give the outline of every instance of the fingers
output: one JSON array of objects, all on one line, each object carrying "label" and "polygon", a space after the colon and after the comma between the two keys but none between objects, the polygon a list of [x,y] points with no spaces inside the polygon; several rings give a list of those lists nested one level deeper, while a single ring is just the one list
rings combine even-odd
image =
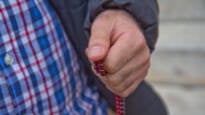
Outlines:
[{"label": "fingers", "polygon": [[[134,91],[134,87],[133,89],[134,85],[135,87],[136,88],[140,82],[144,79],[148,71],[150,64],[150,57],[149,50],[147,49],[142,50],[139,54],[132,58],[132,60],[127,63],[122,69],[114,74],[110,74],[106,76],[107,78],[107,83],[112,89],[112,91],[121,96],[125,97]],[[131,87],[133,88],[130,88]]]},{"label": "fingers", "polygon": [[[123,89],[124,87],[124,91],[122,88],[120,92],[119,90],[120,95],[123,97],[127,97],[136,90],[136,89],[139,85],[144,79],[148,72],[148,68],[150,67],[150,63],[147,63],[144,67],[144,69],[140,72],[138,73],[136,72],[131,75],[138,75],[137,79],[132,81],[131,79],[126,81],[128,84],[127,86],[122,87]],[[131,82],[133,83],[128,83]],[[132,78],[131,76],[130,78]],[[121,85],[123,86],[123,84]]]},{"label": "fingers", "polygon": [[118,95],[124,97],[128,96],[132,92],[134,91],[139,84],[145,77],[147,73],[149,66],[149,61],[150,57],[149,50],[142,32],[130,15],[123,15],[129,13],[124,12],[119,13],[120,11],[117,13],[114,11],[106,11],[100,14],[95,20],[91,28],[91,35],[90,39],[86,53],[91,63],[97,61],[104,59],[104,65],[105,69],[109,74],[105,76],[100,75],[93,69],[95,73],[101,80],[106,86],[109,90]]},{"label": "fingers", "polygon": [[93,23],[92,27],[91,28],[91,36],[89,41],[88,48],[86,50],[87,55],[91,62],[92,61],[97,61],[103,59],[107,54],[108,50],[110,46],[110,41],[111,33],[114,23],[113,19],[115,19],[108,13],[102,13],[97,17]]},{"label": "fingers", "polygon": [[140,32],[136,35],[136,31],[129,31],[129,32],[121,34],[121,35],[112,47],[111,47],[105,60],[105,67],[109,74],[110,73],[114,73],[118,71],[128,62],[133,58],[133,56],[137,55],[137,53],[144,48],[145,48],[145,39],[141,33],[141,35],[139,34]]},{"label": "fingers", "polygon": [[148,53],[147,55],[146,52],[144,50],[147,50],[145,49],[143,50],[141,51],[136,55],[128,62],[123,66],[124,67],[115,73],[113,74],[108,74],[107,76],[110,82],[110,84],[114,86],[119,85],[119,83],[124,82],[127,77],[125,76],[128,76],[134,72],[139,70],[148,63],[149,63],[150,58]]},{"label": "fingers", "polygon": [[133,87],[137,88],[137,87],[142,80],[144,79],[147,74],[149,66],[148,62],[147,64],[143,66],[143,67],[138,70],[135,71],[126,78],[124,82],[121,82],[121,84],[117,86],[114,87],[114,89],[116,89],[118,93],[120,93],[123,97],[126,96],[127,96],[132,93],[135,89],[133,89]]},{"label": "fingers", "polygon": [[108,83],[109,81],[108,79],[106,83],[108,85],[106,86],[111,88],[109,89],[112,89],[113,93],[117,94],[122,97],[126,97],[132,93],[137,87],[141,82],[147,74],[148,70],[147,68],[149,68],[149,64],[144,65],[142,68],[141,68],[138,70],[134,71],[128,76],[126,76],[126,78],[122,83],[121,81],[118,85],[114,86],[113,86]]}]

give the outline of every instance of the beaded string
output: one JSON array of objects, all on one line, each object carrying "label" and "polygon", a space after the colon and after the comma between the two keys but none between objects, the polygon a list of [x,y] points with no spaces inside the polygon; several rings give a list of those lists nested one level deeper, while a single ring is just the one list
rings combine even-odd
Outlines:
[{"label": "beaded string", "polygon": [[[116,115],[125,115],[125,99],[117,95],[115,97],[115,107]],[[99,73],[101,76],[105,76],[107,73],[108,72],[104,69],[104,65],[102,60],[98,61],[97,60],[94,64],[94,68],[98,74]]]}]

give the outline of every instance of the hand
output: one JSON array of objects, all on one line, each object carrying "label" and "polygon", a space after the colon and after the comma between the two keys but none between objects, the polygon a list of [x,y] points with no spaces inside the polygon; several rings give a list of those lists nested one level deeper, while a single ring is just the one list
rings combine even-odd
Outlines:
[{"label": "hand", "polygon": [[122,97],[126,97],[130,95],[137,87],[147,74],[150,64],[150,53],[144,37],[139,27],[134,19],[127,12],[120,10],[107,10],[98,15],[96,19],[95,19],[91,28],[91,35],[90,39],[86,53],[91,63],[100,60],[104,59],[105,70],[109,73],[105,76],[101,76],[94,71],[109,90],[118,95]]}]

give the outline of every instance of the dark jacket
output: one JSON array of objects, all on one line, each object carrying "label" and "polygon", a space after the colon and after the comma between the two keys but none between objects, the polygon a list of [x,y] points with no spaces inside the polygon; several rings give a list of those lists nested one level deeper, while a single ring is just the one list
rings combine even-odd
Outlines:
[{"label": "dark jacket", "polygon": [[[68,36],[76,50],[79,56],[83,60],[83,64],[87,70],[88,74],[90,74],[89,80],[89,84],[93,84],[97,85],[101,93],[106,99],[111,106],[114,106],[114,95],[106,89],[96,76],[92,72],[87,58],[85,54],[85,49],[87,46],[89,38],[90,30],[92,23],[97,15],[107,9],[123,9],[130,13],[140,25],[144,33],[146,40],[151,52],[153,51],[157,39],[158,33],[158,5],[156,0],[50,0],[51,4],[55,10],[61,20],[61,22]],[[132,103],[136,101],[135,97],[136,98],[141,99],[136,103],[141,104],[141,107],[137,108],[139,111],[143,111],[143,109],[148,107],[149,104],[155,106],[156,101],[157,99],[155,94],[149,86],[144,82],[142,83],[133,95],[127,98],[127,103]],[[128,111],[131,113],[136,112],[135,106],[133,110]],[[146,97],[147,102],[139,101]],[[132,108],[131,106],[127,108]],[[159,113],[156,114],[160,115]]]},{"label": "dark jacket", "polygon": [[87,46],[87,45],[89,38],[90,28],[92,23],[97,15],[101,12],[107,9],[123,9],[132,14],[132,15],[141,26],[142,29],[146,38],[147,43],[150,49],[150,51],[153,51],[157,39],[158,33],[158,13],[159,13],[157,1],[155,0],[50,0],[51,3],[55,9],[69,37],[73,43],[79,55],[84,61],[87,64],[87,60],[84,51]]}]

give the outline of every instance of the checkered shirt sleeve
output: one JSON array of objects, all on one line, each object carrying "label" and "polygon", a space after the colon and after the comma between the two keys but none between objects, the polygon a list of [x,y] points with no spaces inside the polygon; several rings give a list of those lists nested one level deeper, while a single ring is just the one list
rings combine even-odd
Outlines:
[{"label": "checkered shirt sleeve", "polygon": [[44,115],[53,114],[78,115],[102,115],[107,114],[106,103],[100,97],[96,88],[97,87],[89,87],[86,80],[89,76],[86,75],[82,66],[81,61],[77,56],[75,51],[71,43],[65,34],[58,19],[58,18],[47,0],[0,0],[0,114],[46,114]]}]

